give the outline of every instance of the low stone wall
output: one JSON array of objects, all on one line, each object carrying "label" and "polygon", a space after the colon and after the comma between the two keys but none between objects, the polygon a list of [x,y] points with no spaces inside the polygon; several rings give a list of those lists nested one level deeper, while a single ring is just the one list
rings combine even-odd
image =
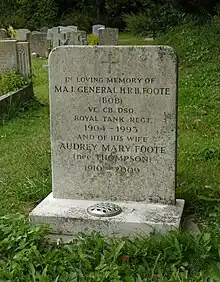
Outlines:
[{"label": "low stone wall", "polygon": [[7,113],[10,108],[11,107],[15,107],[20,106],[26,102],[32,99],[33,99],[34,95],[33,88],[32,84],[29,85],[15,91],[11,92],[8,93],[1,96],[0,97],[0,115],[6,113]]}]

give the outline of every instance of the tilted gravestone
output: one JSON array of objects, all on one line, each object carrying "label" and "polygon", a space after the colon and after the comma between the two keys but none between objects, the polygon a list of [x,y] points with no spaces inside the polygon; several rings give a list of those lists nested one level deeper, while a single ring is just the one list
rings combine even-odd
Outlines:
[{"label": "tilted gravestone", "polygon": [[104,25],[96,24],[98,25],[93,25],[92,28],[92,32],[94,35],[98,35],[98,30],[101,28],[105,28],[105,26]]},{"label": "tilted gravestone", "polygon": [[175,200],[176,170],[177,102],[177,62],[175,52],[168,46],[95,46],[62,46],[54,50],[49,58],[52,168],[52,193],[34,209],[30,216],[32,221],[36,223],[49,223],[52,228],[52,233],[67,235],[73,235],[79,232],[97,231],[105,235],[131,236],[156,230],[163,232],[179,227],[184,204],[184,200]]},{"label": "tilted gravestone", "polygon": [[14,69],[18,71],[19,73],[25,77],[29,77],[31,74],[31,66],[30,51],[30,47],[28,42],[18,42],[15,40],[3,40],[1,41],[0,42],[0,74],[4,71],[9,71]]},{"label": "tilted gravestone", "polygon": [[117,28],[102,28],[98,30],[99,44],[100,45],[118,45],[119,43],[119,32]]}]

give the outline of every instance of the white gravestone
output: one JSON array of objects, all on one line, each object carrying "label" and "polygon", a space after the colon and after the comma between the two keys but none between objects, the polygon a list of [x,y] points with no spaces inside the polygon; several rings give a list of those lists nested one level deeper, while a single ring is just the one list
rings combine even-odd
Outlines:
[{"label": "white gravestone", "polygon": [[61,26],[57,26],[59,27],[53,27],[52,29],[48,30],[47,38],[48,40],[52,40],[52,48],[54,48],[58,46],[62,46],[64,41],[65,41],[65,37],[64,33],[61,33],[61,30],[64,28]]},{"label": "white gravestone", "polygon": [[177,66],[176,55],[170,47],[164,46],[100,46],[96,47],[65,46],[54,49],[49,58],[51,129],[52,168],[52,192],[30,215],[33,222],[38,223],[50,223],[53,233],[67,235],[73,235],[79,232],[96,231],[106,235],[131,236],[156,230],[163,232],[179,227],[184,204],[184,200],[175,200],[176,170],[177,101]]},{"label": "white gravestone", "polygon": [[98,35],[98,30],[101,28],[105,28],[105,26],[103,25],[97,24],[99,25],[93,25],[92,29],[92,33],[95,35]]},{"label": "white gravestone", "polygon": [[102,28],[98,30],[99,44],[100,45],[118,45],[119,43],[119,32],[117,28],[106,28],[102,29]]}]

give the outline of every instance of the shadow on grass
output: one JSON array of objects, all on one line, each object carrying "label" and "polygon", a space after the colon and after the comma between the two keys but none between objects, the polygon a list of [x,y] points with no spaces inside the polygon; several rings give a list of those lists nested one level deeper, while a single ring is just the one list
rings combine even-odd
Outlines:
[{"label": "shadow on grass", "polygon": [[29,111],[38,111],[40,110],[47,105],[45,102],[45,104],[41,102],[35,97],[28,101],[29,102],[22,103],[18,106],[13,103],[9,106],[7,112],[0,115],[0,126],[2,126],[4,125],[12,119],[16,117],[22,117],[23,114]]}]

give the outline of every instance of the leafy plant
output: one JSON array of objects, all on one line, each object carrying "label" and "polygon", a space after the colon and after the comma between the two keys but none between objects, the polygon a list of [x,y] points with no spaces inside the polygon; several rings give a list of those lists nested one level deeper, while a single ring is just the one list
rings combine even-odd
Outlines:
[{"label": "leafy plant", "polygon": [[6,71],[1,74],[0,79],[0,95],[2,95],[9,92],[14,91],[28,84],[30,82],[17,73],[17,71],[13,70],[11,71]]},{"label": "leafy plant", "polygon": [[88,37],[88,44],[94,46],[92,45],[97,45],[99,40],[97,35],[91,34],[89,34]]}]

